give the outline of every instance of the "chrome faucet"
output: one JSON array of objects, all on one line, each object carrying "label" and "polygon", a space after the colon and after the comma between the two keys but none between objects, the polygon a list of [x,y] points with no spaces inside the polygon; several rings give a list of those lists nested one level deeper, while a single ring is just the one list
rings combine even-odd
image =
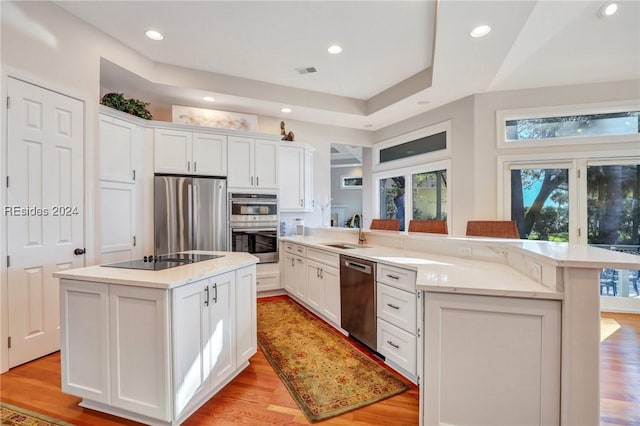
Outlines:
[{"label": "chrome faucet", "polygon": [[356,213],[355,215],[354,213],[354,220],[357,216],[358,220],[359,228],[358,239],[358,243],[359,245],[363,245],[366,241],[365,237],[362,232],[363,226],[363,219],[361,214]]}]

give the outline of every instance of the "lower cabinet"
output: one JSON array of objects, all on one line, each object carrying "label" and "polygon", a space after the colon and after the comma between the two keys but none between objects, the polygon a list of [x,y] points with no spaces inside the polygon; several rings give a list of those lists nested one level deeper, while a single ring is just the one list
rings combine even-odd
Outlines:
[{"label": "lower cabinet", "polygon": [[235,273],[231,272],[206,279],[177,288],[173,292],[172,317],[173,352],[174,411],[177,418],[194,406],[199,406],[203,399],[215,389],[235,368],[235,344],[232,345],[235,317],[235,295],[232,291],[235,286]]},{"label": "lower cabinet", "polygon": [[426,293],[424,355],[424,380],[421,388],[422,424],[455,424],[560,425],[560,367],[561,301],[548,300],[435,293]]},{"label": "lower cabinet", "polygon": [[337,327],[341,325],[339,255],[332,252],[303,246],[286,242],[283,266],[283,286],[292,296],[323,318]]},{"label": "lower cabinet", "polygon": [[80,405],[146,423],[180,423],[241,371],[257,349],[256,314],[256,269],[253,265],[190,283],[170,290],[124,285],[61,279],[61,355],[63,392],[84,398]]},{"label": "lower cabinet", "polygon": [[418,363],[420,358],[419,343],[421,339],[421,333],[418,318],[421,318],[422,312],[420,300],[416,291],[416,271],[378,263],[377,268],[376,298],[377,328],[377,351],[385,357],[386,363],[417,383],[419,374]]}]

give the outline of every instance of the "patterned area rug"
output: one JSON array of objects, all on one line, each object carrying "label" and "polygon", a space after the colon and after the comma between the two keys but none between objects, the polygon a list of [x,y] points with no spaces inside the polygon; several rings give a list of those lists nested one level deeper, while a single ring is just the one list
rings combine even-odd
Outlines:
[{"label": "patterned area rug", "polygon": [[408,390],[409,386],[347,341],[335,331],[291,300],[286,299],[258,303],[258,341],[263,352],[309,421],[314,422],[336,416],[365,406]]},{"label": "patterned area rug", "polygon": [[2,425],[29,426],[49,426],[53,425],[60,426],[72,426],[71,424],[37,413],[24,409],[1,402],[0,403],[0,417]]}]

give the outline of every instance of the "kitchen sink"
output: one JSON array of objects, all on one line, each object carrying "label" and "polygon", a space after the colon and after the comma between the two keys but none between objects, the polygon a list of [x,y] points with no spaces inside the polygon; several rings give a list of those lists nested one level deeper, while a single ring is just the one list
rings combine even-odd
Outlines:
[{"label": "kitchen sink", "polygon": [[361,245],[349,243],[339,242],[335,242],[337,243],[327,243],[323,244],[323,245],[335,248],[344,249],[348,249],[365,248],[370,247],[372,246]]}]

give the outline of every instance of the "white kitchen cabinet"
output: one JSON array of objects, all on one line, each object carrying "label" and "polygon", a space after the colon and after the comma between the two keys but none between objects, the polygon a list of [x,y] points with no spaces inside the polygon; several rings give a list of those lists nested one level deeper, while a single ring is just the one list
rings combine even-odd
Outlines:
[{"label": "white kitchen cabinet", "polygon": [[99,146],[100,152],[99,163],[100,167],[99,182],[99,220],[96,222],[100,237],[99,242],[100,262],[104,264],[127,260],[141,256],[144,232],[144,216],[146,191],[151,170],[147,164],[148,160],[144,158],[146,129],[142,125],[137,123],[141,119],[133,118],[119,118],[113,115],[127,115],[101,107],[99,118],[100,135]]},{"label": "white kitchen cabinet", "polygon": [[236,282],[235,286],[236,296],[236,304],[238,308],[236,311],[236,343],[237,367],[246,362],[257,352],[257,317],[256,294],[257,283],[256,274],[256,267],[252,266],[240,269],[236,271]]},{"label": "white kitchen cabinet", "polygon": [[167,291],[151,288],[116,285],[111,284],[109,288],[109,367],[111,379],[111,406],[141,414],[153,418],[170,420],[172,411],[170,401],[171,365],[169,298]]},{"label": "white kitchen cabinet", "polygon": [[144,129],[136,124],[104,114],[99,114],[100,150],[100,155],[99,159],[100,171],[100,180],[125,183],[134,183],[136,179],[136,173],[138,172],[144,136]]},{"label": "white kitchen cabinet", "polygon": [[108,284],[62,280],[60,287],[61,338],[61,380],[63,392],[107,404],[111,401],[109,366],[109,324],[108,317],[109,301]]},{"label": "white kitchen cabinet", "polygon": [[341,323],[339,258],[338,254],[289,242],[284,242],[284,259],[282,263],[283,271],[283,281],[284,287],[294,298],[330,323],[339,328]]},{"label": "white kitchen cabinet", "polygon": [[154,169],[156,173],[169,173],[216,176],[226,176],[226,162],[227,136],[170,129],[156,129],[154,137]]},{"label": "white kitchen cabinet", "polygon": [[248,359],[257,351],[256,300],[255,287],[256,267],[252,265],[209,277],[169,290],[164,289],[61,278],[61,337],[62,389],[66,392],[83,398],[81,406],[118,415],[149,424],[179,424],[248,365]]},{"label": "white kitchen cabinet", "polygon": [[305,145],[293,145],[290,143],[283,143],[280,147],[280,180],[280,198],[279,203],[281,212],[308,212],[313,210],[313,152],[312,148]]},{"label": "white kitchen cabinet", "polygon": [[424,355],[424,380],[421,388],[422,424],[559,425],[560,419],[561,301],[550,300],[467,295],[426,292]]},{"label": "white kitchen cabinet", "polygon": [[100,243],[101,263],[108,263],[129,260],[137,257],[137,237],[136,233],[137,223],[136,207],[139,201],[137,188],[136,184],[131,184],[106,181],[100,181]]},{"label": "white kitchen cabinet", "polygon": [[422,317],[422,305],[416,289],[416,271],[378,263],[376,273],[377,278],[376,289],[377,345],[378,352],[384,356],[387,364],[417,383],[419,373],[418,366],[421,359],[421,353],[418,349],[422,338],[418,319]]},{"label": "white kitchen cabinet", "polygon": [[220,384],[235,367],[235,341],[232,345],[235,316],[235,291],[232,291],[235,280],[235,272],[230,272],[179,287],[173,291],[173,339],[174,403],[175,417],[179,417],[200,404],[201,400]]},{"label": "white kitchen cabinet", "polygon": [[282,265],[283,269],[283,288],[293,296],[301,300],[306,300],[307,291],[306,268],[306,259],[302,258],[302,257],[285,252]]},{"label": "white kitchen cabinet", "polygon": [[281,284],[280,279],[281,275],[279,263],[261,263],[257,265],[256,290],[259,292],[281,289]]},{"label": "white kitchen cabinet", "polygon": [[275,141],[234,136],[230,136],[228,140],[228,187],[239,189],[270,189],[277,190],[279,182],[278,170],[279,154],[279,141]]},{"label": "white kitchen cabinet", "polygon": [[306,301],[308,305],[318,311],[321,310],[324,303],[325,296],[324,285],[322,278],[322,264],[311,260],[306,260],[306,271],[307,293]]}]

